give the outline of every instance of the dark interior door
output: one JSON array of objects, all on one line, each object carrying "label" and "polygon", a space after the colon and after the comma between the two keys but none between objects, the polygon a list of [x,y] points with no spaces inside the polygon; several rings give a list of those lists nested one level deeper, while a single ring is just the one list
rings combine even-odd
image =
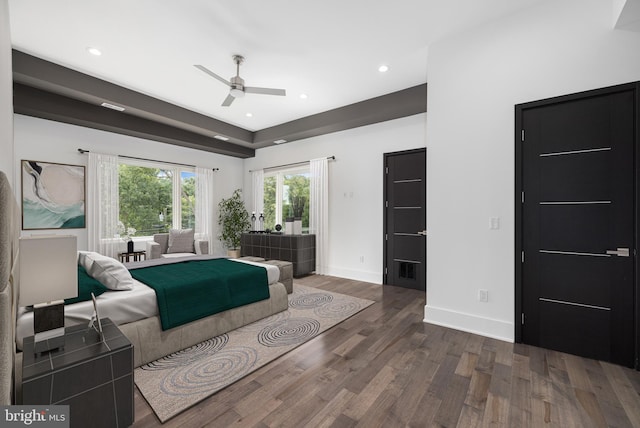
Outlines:
[{"label": "dark interior door", "polygon": [[629,366],[634,365],[634,274],[635,234],[634,145],[635,139],[634,116],[635,93],[632,89],[592,95],[522,109],[522,250],[522,341],[529,344]]},{"label": "dark interior door", "polygon": [[384,283],[409,288],[426,290],[426,148],[402,152],[385,154],[385,268]]}]

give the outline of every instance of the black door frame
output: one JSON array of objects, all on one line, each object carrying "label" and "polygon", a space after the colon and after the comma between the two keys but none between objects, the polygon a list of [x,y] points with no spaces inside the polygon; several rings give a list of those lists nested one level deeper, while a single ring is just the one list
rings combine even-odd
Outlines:
[{"label": "black door frame", "polygon": [[[383,232],[382,236],[383,242],[383,285],[388,285],[388,273],[387,258],[388,254],[387,245],[387,237],[388,233],[387,226],[387,211],[386,202],[388,199],[388,194],[386,182],[387,178],[386,170],[387,166],[387,160],[390,156],[425,152],[425,170],[426,168],[426,147],[386,153],[383,154],[383,198],[382,202],[383,210]],[[424,279],[426,285],[426,266],[427,260],[426,247],[425,250],[425,275]],[[427,199],[425,194],[425,228],[426,226],[426,215]],[[425,247],[426,245],[426,236],[425,238]],[[426,170],[425,172],[425,180],[426,178]],[[426,187],[426,180],[425,182],[425,189]]]},{"label": "black door frame", "polygon": [[[516,343],[522,343],[522,291],[523,213],[522,194],[523,190],[522,175],[522,146],[523,135],[522,120],[523,112],[528,109],[603,95],[630,90],[634,92],[635,101],[634,122],[634,190],[635,194],[634,249],[640,249],[640,109],[640,82],[623,84],[530,102],[516,105],[515,110],[515,192],[514,196],[515,208],[515,251],[514,255],[515,277],[515,311],[514,315],[515,339]],[[634,328],[635,332],[634,357],[634,367],[640,371],[639,355],[640,351],[640,294],[639,255],[634,253]]]}]

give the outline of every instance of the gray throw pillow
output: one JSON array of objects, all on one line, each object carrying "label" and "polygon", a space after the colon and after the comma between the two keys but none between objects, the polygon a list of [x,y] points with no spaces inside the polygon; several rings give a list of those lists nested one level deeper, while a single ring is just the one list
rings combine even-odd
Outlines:
[{"label": "gray throw pillow", "polygon": [[171,229],[169,232],[168,248],[167,253],[195,253],[194,242],[194,229]]}]

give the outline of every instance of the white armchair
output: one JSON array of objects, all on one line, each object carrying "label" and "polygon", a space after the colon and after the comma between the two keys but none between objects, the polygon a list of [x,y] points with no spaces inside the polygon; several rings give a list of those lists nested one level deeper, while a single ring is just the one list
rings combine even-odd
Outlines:
[{"label": "white armchair", "polygon": [[146,242],[146,258],[149,259],[190,256],[200,254],[209,254],[209,248],[208,241],[204,240],[198,240],[194,239],[194,234],[193,229],[171,229],[169,233],[153,234],[153,241]]}]

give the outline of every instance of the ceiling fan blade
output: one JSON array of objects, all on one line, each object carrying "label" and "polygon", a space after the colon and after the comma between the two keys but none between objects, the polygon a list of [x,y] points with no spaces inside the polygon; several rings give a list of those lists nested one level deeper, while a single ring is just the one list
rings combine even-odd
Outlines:
[{"label": "ceiling fan blade", "polygon": [[253,87],[249,87],[245,86],[244,88],[244,92],[247,93],[262,94],[271,95],[286,96],[286,90],[282,89],[267,88]]},{"label": "ceiling fan blade", "polygon": [[231,86],[231,83],[227,80],[213,72],[201,65],[195,65],[193,66],[200,70],[212,77],[229,86]]},{"label": "ceiling fan blade", "polygon": [[222,106],[230,106],[235,99],[235,98],[233,95],[229,94],[224,101],[223,100]]}]

